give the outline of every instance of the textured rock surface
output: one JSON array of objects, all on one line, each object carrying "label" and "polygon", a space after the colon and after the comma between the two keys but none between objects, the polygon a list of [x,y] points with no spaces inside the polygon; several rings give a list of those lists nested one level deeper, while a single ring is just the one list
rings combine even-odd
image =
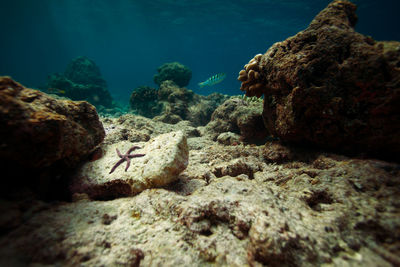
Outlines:
[{"label": "textured rock surface", "polygon": [[[338,266],[400,266],[400,165],[374,159],[357,159],[330,153],[312,150],[308,147],[288,147],[276,142],[269,142],[262,146],[230,143],[221,144],[215,140],[216,132],[210,127],[193,127],[190,122],[181,120],[175,124],[169,124],[130,114],[115,118],[102,118],[106,135],[102,148],[121,146],[122,154],[135,143],[158,139],[160,135],[180,130],[188,137],[189,161],[187,168],[177,175],[177,180],[161,188],[149,188],[134,196],[105,201],[93,201],[84,193],[75,193],[72,197],[72,202],[42,202],[27,190],[8,200],[0,193],[0,266]],[[92,166],[97,166],[107,173],[118,158],[115,151],[110,150],[112,159],[106,160],[109,149],[95,151],[90,158]],[[238,105],[232,103],[223,108],[229,113],[238,109]],[[124,162],[112,175],[124,176]],[[129,171],[135,171],[135,164],[145,158],[133,158]],[[244,113],[252,114],[252,109],[241,103],[247,109],[238,115],[245,117]],[[10,174],[3,171],[2,181],[10,180]],[[147,153],[157,152],[163,148],[155,148]],[[229,121],[221,114],[221,123]],[[144,148],[135,152],[143,152],[146,144],[140,143]],[[222,134],[229,134],[224,128]]]},{"label": "textured rock surface", "polygon": [[185,88],[177,86],[173,81],[168,80],[163,82],[162,82],[158,91],[158,98],[159,102],[163,107],[162,111],[160,115],[157,119],[168,123],[177,123],[167,119],[172,115],[178,116],[178,121],[187,119],[189,112],[189,106],[193,101],[195,96],[194,92]]},{"label": "textured rock surface", "polygon": [[218,93],[214,93],[208,96],[201,96],[186,88],[177,86],[172,80],[167,80],[162,82],[158,90],[150,87],[144,86],[135,89],[131,95],[130,102],[131,109],[137,114],[151,118],[155,118],[155,120],[171,124],[175,124],[183,120],[188,120],[195,126],[204,125],[208,123],[214,110],[224,101],[229,97]]},{"label": "textured rock surface", "polygon": [[158,102],[158,90],[147,86],[140,86],[135,88],[130,97],[130,107],[132,111],[136,114],[150,118],[160,114],[162,106]]},{"label": "textured rock surface", "polygon": [[98,66],[91,60],[85,57],[77,57],[69,63],[64,73],[61,74],[57,73],[48,76],[47,91],[51,93],[55,93],[69,98],[73,100],[87,100],[92,104],[97,106],[112,107],[112,99],[107,87],[106,81],[102,77]]},{"label": "textured rock surface", "polygon": [[[85,193],[94,199],[103,199],[134,195],[148,188],[158,187],[166,185],[176,180],[179,174],[187,167],[188,161],[188,149],[186,137],[182,131],[160,135],[146,143],[132,143],[128,141],[124,141],[113,144],[106,144],[101,147],[103,154],[101,158],[84,164],[75,176],[71,186],[72,193]],[[144,157],[131,158],[130,167],[126,170],[126,161],[117,167],[114,172],[110,173],[110,171],[120,158],[116,152],[116,148],[124,155],[132,146],[140,146],[141,148],[134,151],[130,154],[144,154]]]},{"label": "textured rock surface", "polygon": [[317,266],[325,263],[334,266],[396,266],[399,262],[400,219],[398,215],[400,203],[398,198],[400,166],[376,160],[359,160],[331,154],[313,154],[307,159],[292,161],[285,164],[267,163],[263,161],[263,147],[237,146],[223,146],[195,136],[188,139],[191,146],[189,167],[179,175],[179,180],[166,188],[146,190],[136,196],[108,201],[88,201],[83,195],[79,201],[71,203],[47,204],[39,201],[3,203],[1,217],[9,213],[15,222],[7,228],[2,228],[3,234],[0,238],[0,265],[7,266],[34,264],[100,266],[98,265],[188,266],[216,265],[221,266]]},{"label": "textured rock surface", "polygon": [[188,85],[190,80],[192,76],[192,71],[187,67],[178,62],[173,62],[169,63],[166,63],[157,68],[158,73],[154,76],[154,81],[157,85],[161,85],[162,82],[167,80],[171,80],[180,87],[183,87]]},{"label": "textured rock surface", "polygon": [[206,126],[215,138],[221,133],[228,132],[232,132],[240,135],[242,141],[255,142],[259,142],[264,143],[269,134],[264,125],[262,115],[262,103],[258,102],[250,102],[237,98],[231,98],[218,107],[212,114],[211,120]]},{"label": "textured rock surface", "polygon": [[258,55],[246,65],[246,69],[240,72],[239,79],[243,82],[242,89],[250,96],[264,94],[264,116],[267,127],[272,133],[285,141],[301,143],[306,142],[327,148],[331,148],[347,152],[364,152],[384,157],[400,159],[400,114],[398,108],[400,104],[400,42],[378,42],[353,30],[357,20],[355,12],[356,6],[348,1],[335,1],[317,15],[307,29],[284,41],[275,44],[263,55]]},{"label": "textured rock surface", "polygon": [[39,91],[27,88],[7,77],[0,77],[0,158],[2,162],[10,162],[26,168],[38,168],[47,167],[55,163],[61,163],[68,166],[74,166],[94,149],[104,139],[105,133],[94,107],[85,101],[78,102],[66,100],[57,100]]}]

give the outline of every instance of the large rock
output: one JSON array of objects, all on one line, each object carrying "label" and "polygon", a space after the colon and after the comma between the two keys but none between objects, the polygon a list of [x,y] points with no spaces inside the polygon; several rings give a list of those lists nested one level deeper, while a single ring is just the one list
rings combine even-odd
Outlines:
[{"label": "large rock", "polygon": [[87,193],[91,198],[98,199],[104,199],[117,197],[134,195],[146,189],[165,185],[172,182],[178,178],[178,174],[182,172],[188,165],[188,149],[186,137],[181,131],[164,134],[159,136],[142,145],[140,149],[135,150],[130,154],[144,154],[144,156],[131,158],[130,166],[126,171],[126,160],[111,173],[113,167],[121,158],[116,154],[116,148],[124,155],[131,148],[137,145],[128,141],[124,141],[102,147],[104,154],[100,159],[85,163],[75,176],[71,185],[71,191],[74,193]]},{"label": "large rock", "polygon": [[220,134],[230,132],[239,134],[241,141],[256,143],[264,143],[269,134],[263,123],[262,112],[262,103],[258,102],[252,102],[237,98],[231,98],[218,107],[213,113],[211,117],[211,121],[207,124],[206,129],[214,136],[213,140]]},{"label": "large rock", "polygon": [[26,88],[8,77],[0,77],[0,161],[9,162],[25,168],[40,168],[47,167],[55,163],[59,163],[70,167],[74,166],[94,149],[104,139],[105,133],[94,107],[85,101],[57,100],[40,91]]},{"label": "large rock", "polygon": [[256,55],[239,74],[239,78],[242,82],[242,88],[248,96],[260,96],[264,93],[264,108],[263,115],[267,126],[272,133],[284,141],[300,143],[306,142],[326,148],[332,148],[347,152],[366,152],[374,155],[398,159],[400,154],[400,115],[399,111],[400,99],[400,42],[378,42],[353,30],[357,20],[355,5],[347,1],[334,1],[316,16],[307,29],[284,41],[276,43],[263,55]]},{"label": "large rock", "polygon": [[133,91],[130,98],[130,104],[131,110],[140,115],[155,119],[155,120],[171,124],[175,124],[183,120],[188,120],[195,126],[204,125],[208,123],[214,110],[229,97],[228,96],[217,93],[210,94],[209,96],[204,96],[196,94],[192,91],[184,87],[180,87],[171,80],[167,80],[162,82],[158,90],[147,86],[140,86]]},{"label": "large rock", "polygon": [[154,88],[147,86],[140,86],[135,88],[130,97],[130,107],[132,111],[136,114],[150,118],[160,114],[162,106],[158,102],[158,90]]},{"label": "large rock", "polygon": [[108,90],[106,81],[102,78],[99,67],[95,63],[95,62],[86,57],[81,56],[74,59],[69,63],[64,73],[57,73],[49,75],[46,89],[49,93],[53,93],[70,98],[73,100],[87,100],[92,104],[97,106],[112,107],[112,98]]},{"label": "large rock", "polygon": [[158,67],[157,71],[158,73],[154,75],[154,81],[157,85],[161,85],[162,82],[167,80],[171,80],[179,86],[182,87],[187,86],[192,76],[192,71],[187,67],[178,62],[172,62],[170,63],[166,63]]}]

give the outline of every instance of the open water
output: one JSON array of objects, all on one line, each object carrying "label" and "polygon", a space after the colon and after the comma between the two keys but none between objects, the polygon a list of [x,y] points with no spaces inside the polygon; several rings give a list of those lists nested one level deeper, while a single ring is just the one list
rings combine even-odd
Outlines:
[{"label": "open water", "polygon": [[[193,73],[192,80],[187,87],[200,94],[206,95],[215,91],[232,95],[241,94],[240,84],[236,79],[239,71],[256,53],[264,53],[274,43],[285,39],[306,28],[311,21],[330,1],[321,0],[135,0],[0,0],[0,49],[1,53],[0,66],[0,75],[8,75],[26,86],[36,88],[44,85],[48,74],[64,71],[67,64],[76,56],[87,56],[98,65],[113,97],[122,102],[127,102],[130,94],[135,87],[145,85],[156,87],[152,79],[157,67],[167,62],[177,61],[189,67]],[[354,2],[358,5],[359,20],[356,30],[377,40],[400,40],[400,0],[359,0]],[[217,73],[227,73],[226,80],[214,86],[199,88],[198,83]]]}]

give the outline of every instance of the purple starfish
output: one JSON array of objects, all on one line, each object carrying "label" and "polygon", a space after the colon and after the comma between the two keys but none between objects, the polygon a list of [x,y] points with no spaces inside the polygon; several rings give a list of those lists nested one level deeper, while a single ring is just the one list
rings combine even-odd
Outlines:
[{"label": "purple starfish", "polygon": [[118,155],[121,159],[114,165],[109,174],[110,174],[115,171],[115,170],[119,165],[125,161],[127,162],[127,164],[125,170],[126,171],[127,171],[130,165],[130,160],[131,158],[140,157],[144,156],[146,154],[129,154],[133,151],[141,148],[138,146],[132,146],[134,147],[130,148],[126,154],[121,154],[119,150],[117,148],[116,151]]}]

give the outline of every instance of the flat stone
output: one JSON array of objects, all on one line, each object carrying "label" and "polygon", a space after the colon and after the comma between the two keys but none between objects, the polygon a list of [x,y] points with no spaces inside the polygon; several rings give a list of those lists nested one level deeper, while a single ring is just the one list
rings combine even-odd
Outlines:
[{"label": "flat stone", "polygon": [[[103,157],[95,161],[85,163],[76,174],[70,187],[73,193],[85,193],[94,199],[103,199],[134,195],[146,189],[164,186],[176,180],[181,172],[186,169],[188,162],[188,148],[186,136],[180,131],[159,135],[146,143],[132,143],[128,141],[121,141],[117,143],[101,146],[104,153]],[[131,159],[130,167],[125,171],[126,165],[125,161],[110,174],[111,169],[120,159],[116,152],[117,148],[123,155],[133,146],[141,146],[130,154],[146,154],[141,157],[136,157]]]}]

